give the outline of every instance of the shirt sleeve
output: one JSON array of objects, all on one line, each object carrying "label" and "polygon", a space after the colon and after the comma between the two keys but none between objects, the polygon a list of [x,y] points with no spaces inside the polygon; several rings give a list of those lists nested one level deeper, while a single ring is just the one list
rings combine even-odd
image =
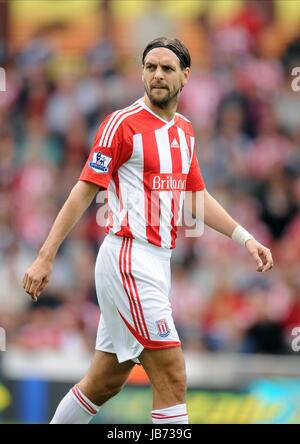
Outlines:
[{"label": "shirt sleeve", "polygon": [[80,175],[79,180],[91,182],[97,184],[99,187],[107,189],[111,178],[114,173],[130,156],[130,152],[123,142],[122,133],[122,128],[118,129],[110,143],[106,143],[107,138],[107,134],[109,134],[110,115],[100,125],[96,134],[95,139],[86,163]]},{"label": "shirt sleeve", "polygon": [[187,176],[186,191],[199,191],[205,189],[205,183],[201,173],[200,167],[198,161],[196,154],[196,148],[194,148],[193,152],[192,159],[188,175]]}]

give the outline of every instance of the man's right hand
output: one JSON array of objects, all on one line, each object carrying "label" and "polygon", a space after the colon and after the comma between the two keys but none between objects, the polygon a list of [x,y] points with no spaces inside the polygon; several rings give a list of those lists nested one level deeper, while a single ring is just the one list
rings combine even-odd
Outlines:
[{"label": "man's right hand", "polygon": [[23,281],[23,287],[27,293],[31,296],[32,299],[36,302],[41,293],[44,289],[48,283],[51,275],[52,269],[53,264],[51,260],[42,257],[38,257],[27,270],[24,276]]}]

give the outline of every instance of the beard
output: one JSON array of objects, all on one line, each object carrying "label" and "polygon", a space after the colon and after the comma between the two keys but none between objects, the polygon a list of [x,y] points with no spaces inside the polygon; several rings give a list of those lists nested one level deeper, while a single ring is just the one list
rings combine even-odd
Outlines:
[{"label": "beard", "polygon": [[177,100],[178,96],[182,89],[182,86],[177,89],[172,93],[166,88],[163,89],[163,91],[166,91],[166,95],[165,93],[161,98],[159,97],[154,97],[151,92],[152,90],[145,86],[145,89],[149,99],[152,104],[153,105],[161,109],[164,109],[169,107],[170,103],[176,100]]}]

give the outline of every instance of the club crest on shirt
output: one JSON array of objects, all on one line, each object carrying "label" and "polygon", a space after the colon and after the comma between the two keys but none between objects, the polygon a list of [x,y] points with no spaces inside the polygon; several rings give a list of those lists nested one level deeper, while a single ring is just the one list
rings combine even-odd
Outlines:
[{"label": "club crest on shirt", "polygon": [[90,168],[97,173],[107,173],[108,171],[108,166],[110,163],[112,159],[111,157],[105,155],[100,152],[95,152],[92,159],[89,163]]},{"label": "club crest on shirt", "polygon": [[166,320],[165,319],[161,319],[161,320],[156,321],[156,323],[158,331],[158,336],[162,337],[166,337],[170,334],[170,330]]}]

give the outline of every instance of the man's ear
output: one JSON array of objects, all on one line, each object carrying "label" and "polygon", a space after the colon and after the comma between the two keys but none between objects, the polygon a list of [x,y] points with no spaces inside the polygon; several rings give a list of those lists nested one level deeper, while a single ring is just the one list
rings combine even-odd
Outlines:
[{"label": "man's ear", "polygon": [[185,86],[188,81],[190,73],[190,68],[186,67],[188,68],[185,68],[184,72],[184,76],[183,79],[182,86]]}]

